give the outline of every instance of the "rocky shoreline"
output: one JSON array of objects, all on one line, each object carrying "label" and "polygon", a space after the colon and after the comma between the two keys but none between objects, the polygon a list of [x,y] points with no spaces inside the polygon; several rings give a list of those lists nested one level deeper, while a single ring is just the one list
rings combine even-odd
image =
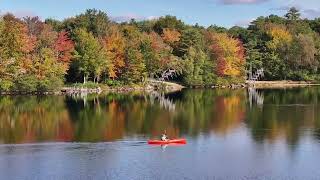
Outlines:
[{"label": "rocky shoreline", "polygon": [[192,86],[188,88],[199,89],[203,88],[220,89],[230,89],[251,88],[263,89],[282,88],[290,88],[301,87],[316,86],[320,86],[320,84],[316,82],[308,81],[246,81],[245,83],[241,83],[225,85],[215,85],[207,87],[201,86]]},{"label": "rocky shoreline", "polygon": [[0,92],[0,95],[62,95],[79,94],[98,94],[102,92],[102,90],[99,86],[99,88],[76,88],[68,87],[64,87],[59,90],[54,91],[36,92],[38,91],[33,92],[21,91],[4,91]]},{"label": "rocky shoreline", "polygon": [[116,92],[121,93],[138,91],[142,91],[149,92],[156,91],[173,92],[180,91],[186,87],[183,86],[175,83],[167,82],[161,82],[155,81],[153,82],[143,86],[128,86],[114,87],[110,87],[103,90],[110,92]]},{"label": "rocky shoreline", "polygon": [[285,88],[289,88],[302,87],[315,86],[319,86],[320,84],[316,82],[308,81],[247,81],[246,83],[248,87],[251,87],[261,89],[268,89]]},{"label": "rocky shoreline", "polygon": [[69,87],[65,87],[61,89],[60,92],[56,92],[56,93],[65,94],[99,94],[103,91],[102,90],[100,87],[96,88],[85,88]]},{"label": "rocky shoreline", "polygon": [[248,87],[247,84],[243,83],[239,83],[241,84],[237,84],[223,85],[215,85],[210,87],[213,89],[227,89],[225,88],[234,89],[246,88]]},{"label": "rocky shoreline", "polygon": [[144,92],[161,91],[168,92],[173,92],[182,90],[185,87],[175,83],[167,82],[154,81],[145,85],[139,85],[111,87],[103,86],[95,88],[75,87],[64,87],[58,90],[54,91],[38,92],[16,91],[4,91],[0,92],[0,95],[67,95],[88,94],[99,94],[103,92],[109,92],[120,93],[133,92],[137,91]]},{"label": "rocky shoreline", "polygon": [[[134,92],[138,91],[143,92],[162,91],[167,92],[173,92],[180,91],[186,87],[175,83],[169,82],[162,82],[154,81],[154,82],[141,86],[130,86],[108,87],[89,88],[71,87],[64,87],[57,91],[39,92],[14,91],[0,92],[0,95],[63,95],[84,94],[99,94],[103,92],[125,93],[130,92]],[[225,85],[215,85],[210,87],[196,86],[189,87],[187,88],[200,89],[204,88],[217,89],[238,89],[251,87],[259,89],[285,88],[303,87],[312,86],[318,86],[319,84],[313,82],[303,81],[246,81],[245,83]]]}]

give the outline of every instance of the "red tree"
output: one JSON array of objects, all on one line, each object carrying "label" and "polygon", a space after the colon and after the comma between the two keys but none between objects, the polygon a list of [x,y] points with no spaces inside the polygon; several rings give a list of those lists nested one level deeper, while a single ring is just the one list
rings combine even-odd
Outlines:
[{"label": "red tree", "polygon": [[74,50],[74,42],[67,36],[69,35],[67,32],[63,31],[58,34],[58,37],[54,45],[54,48],[57,53],[58,51],[58,60],[66,63],[70,62],[70,61],[72,58],[72,53]]}]

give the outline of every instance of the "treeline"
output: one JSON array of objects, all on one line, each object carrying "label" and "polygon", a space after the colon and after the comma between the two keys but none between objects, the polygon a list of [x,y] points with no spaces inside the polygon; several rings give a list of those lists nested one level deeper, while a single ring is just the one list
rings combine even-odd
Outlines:
[{"label": "treeline", "polygon": [[320,19],[311,20],[301,19],[298,11],[294,7],[283,17],[273,15],[256,19],[248,28],[234,27],[228,29],[216,26],[205,28],[198,25],[190,26],[173,16],[165,16],[158,19],[138,22],[134,20],[124,23],[118,23],[111,21],[105,12],[91,9],[80,15],[60,21],[52,19],[47,19],[43,22],[37,17],[16,18],[13,14],[3,15],[0,21],[0,90],[5,91],[16,90],[39,91],[45,91],[60,87],[65,83],[85,82],[105,83],[109,85],[134,84],[144,83],[147,78],[155,78],[159,77],[168,70],[175,72],[171,80],[177,81],[190,86],[206,86],[218,84],[244,82],[249,69],[256,70],[262,68],[266,71],[266,79],[318,80],[318,75],[320,42],[319,37]]}]

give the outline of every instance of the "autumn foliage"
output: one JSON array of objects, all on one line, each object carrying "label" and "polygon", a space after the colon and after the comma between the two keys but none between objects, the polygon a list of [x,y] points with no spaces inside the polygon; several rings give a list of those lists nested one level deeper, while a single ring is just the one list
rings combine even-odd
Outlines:
[{"label": "autumn foliage", "polygon": [[174,30],[166,28],[162,30],[164,31],[163,32],[162,36],[163,40],[167,43],[172,44],[179,41],[181,36],[181,33],[180,35],[179,31],[172,29]]},{"label": "autumn foliage", "polygon": [[[67,32],[62,32],[58,33],[52,30],[52,28],[42,22],[37,21],[37,18],[23,20],[16,18],[12,15],[8,14],[3,17],[3,21],[1,24],[0,47],[1,69],[1,82],[0,89],[7,90],[15,89],[32,91],[55,88],[54,86],[63,84],[63,78],[73,57],[72,53],[74,49],[73,43],[69,38]],[[51,86],[49,81],[53,81]]]},{"label": "autumn foliage", "polygon": [[57,52],[58,60],[62,62],[69,63],[71,60],[73,55],[72,54],[74,50],[74,43],[69,37],[69,33],[65,31],[63,31],[59,33],[57,38],[54,44],[54,50]]},{"label": "autumn foliage", "polygon": [[225,76],[238,77],[243,75],[244,71],[243,67],[245,63],[245,57],[244,55],[245,51],[243,45],[239,39],[235,39],[228,36],[227,34],[223,33],[208,33],[207,36],[209,40],[211,45],[210,48],[212,52],[212,56],[213,56],[217,59],[216,62],[216,71],[219,76]]},{"label": "autumn foliage", "polygon": [[205,85],[214,83],[216,75],[222,77],[227,76],[238,77],[243,76],[244,56],[244,49],[240,41],[225,34],[211,33],[199,29],[187,27],[179,20],[172,16],[163,17],[151,25],[147,20],[143,26],[136,22],[122,24],[112,23],[104,12],[96,10],[87,10],[86,12],[75,17],[67,19],[62,22],[51,20],[42,21],[37,17],[27,17],[20,19],[7,13],[0,22],[0,73],[1,77],[0,90],[8,91],[13,90],[41,91],[53,89],[63,85],[65,78],[70,82],[84,82],[93,81],[97,83],[106,82],[111,85],[115,82],[132,83],[141,83],[147,78],[160,78],[168,71],[175,72],[165,78],[180,78],[186,85]]},{"label": "autumn foliage", "polygon": [[266,17],[260,17],[253,21],[248,28],[235,26],[230,29],[213,25],[206,27],[198,25],[188,25],[173,16],[164,16],[156,20],[134,21],[119,23],[111,21],[106,12],[90,9],[85,12],[61,21],[50,19],[44,21],[37,17],[18,18],[11,14],[4,14],[0,20],[0,91],[43,91],[52,90],[62,86],[66,83],[86,83],[91,80],[95,83],[104,83],[111,86],[129,84],[144,84],[149,78],[178,82],[188,86],[210,86],[220,84],[242,83],[249,74],[249,69],[253,71],[264,68],[265,79],[274,80],[284,79],[299,80],[319,80],[320,56],[319,20],[308,20],[302,19],[296,9],[290,9],[285,18],[274,15]]},{"label": "autumn foliage", "polygon": [[113,26],[114,27],[110,28],[110,32],[109,36],[105,37],[103,41],[104,44],[103,44],[107,54],[111,62],[108,70],[108,74],[111,79],[114,79],[120,76],[123,71],[123,69],[125,66],[125,40],[123,36],[119,30],[118,31],[117,27]]},{"label": "autumn foliage", "polygon": [[271,41],[267,43],[267,46],[272,49],[276,49],[282,46],[290,43],[293,41],[293,37],[290,33],[286,28],[285,26],[279,25],[270,24],[266,25],[267,30],[267,34],[273,39]]}]

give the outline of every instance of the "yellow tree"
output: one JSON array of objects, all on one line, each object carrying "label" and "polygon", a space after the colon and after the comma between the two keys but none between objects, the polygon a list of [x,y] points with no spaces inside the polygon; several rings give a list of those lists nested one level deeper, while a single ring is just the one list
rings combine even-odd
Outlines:
[{"label": "yellow tree", "polygon": [[29,34],[27,26],[19,19],[10,14],[6,14],[8,15],[3,16],[3,19],[0,37],[0,71],[1,75],[0,82],[0,89],[9,90],[13,86],[13,82],[17,77],[25,74],[29,72],[32,65],[30,53],[34,50],[36,38]]},{"label": "yellow tree", "polygon": [[176,30],[172,29],[164,28],[166,29],[163,29],[162,39],[165,40],[163,41],[171,45],[174,43],[179,41],[181,36],[180,32]]},{"label": "yellow tree", "polygon": [[267,34],[273,39],[267,43],[267,47],[271,49],[275,50],[289,44],[293,41],[293,38],[289,31],[287,30],[285,26],[279,25],[278,25],[271,24],[267,25]]},{"label": "yellow tree", "polygon": [[244,71],[243,67],[245,63],[244,50],[243,46],[240,40],[233,38],[229,37],[226,33],[214,33],[210,32],[206,35],[211,45],[210,45],[212,53],[212,54],[216,59],[216,67],[217,73],[219,76],[223,76],[238,77],[243,75]]},{"label": "yellow tree", "polygon": [[122,70],[125,66],[125,40],[122,34],[116,26],[112,26],[110,29],[110,33],[109,34],[104,40],[104,49],[106,50],[107,56],[111,62],[108,69],[109,78],[114,79],[121,75],[122,71]]}]

